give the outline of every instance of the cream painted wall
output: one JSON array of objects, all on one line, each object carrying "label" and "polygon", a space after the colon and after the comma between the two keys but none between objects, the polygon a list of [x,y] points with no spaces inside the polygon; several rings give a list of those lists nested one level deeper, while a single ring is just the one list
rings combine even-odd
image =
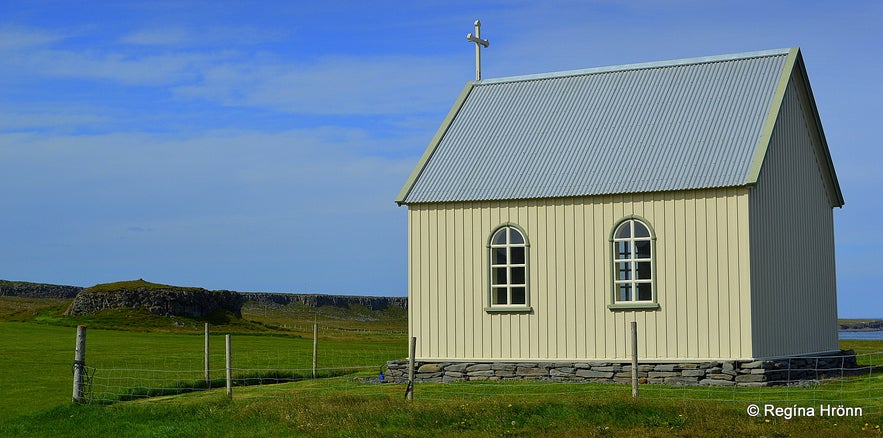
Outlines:
[{"label": "cream painted wall", "polygon": [[824,182],[831,180],[825,173],[827,169],[819,137],[811,135],[816,132],[810,112],[802,80],[796,72],[788,85],[757,185],[750,192],[751,221],[752,275],[753,355],[759,357],[821,352],[838,349],[833,215],[832,208],[835,203],[833,188]]},{"label": "cream painted wall", "polygon": [[[409,278],[410,334],[416,337],[418,359],[498,360],[519,359],[629,359],[629,321],[638,322],[640,358],[659,360],[751,358],[752,340],[749,288],[748,188],[555,199],[409,205]],[[612,229],[623,217],[634,214],[645,218],[656,232],[656,291],[660,308],[652,311],[611,311],[607,307],[611,300],[611,260],[609,238]],[[512,221],[526,231],[530,243],[529,262],[530,313],[489,313],[484,310],[488,299],[487,239],[500,224]]]}]

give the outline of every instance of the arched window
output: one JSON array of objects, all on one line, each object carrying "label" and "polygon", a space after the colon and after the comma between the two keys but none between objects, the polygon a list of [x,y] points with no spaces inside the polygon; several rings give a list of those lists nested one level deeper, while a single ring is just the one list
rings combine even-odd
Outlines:
[{"label": "arched window", "polygon": [[656,295],[654,285],[654,238],[649,227],[641,220],[630,218],[621,222],[616,228],[612,236],[613,256],[613,304],[647,304],[656,302]]},{"label": "arched window", "polygon": [[497,229],[491,237],[489,245],[490,281],[490,305],[488,310],[508,310],[514,308],[524,310],[529,305],[527,279],[528,245],[525,237],[519,229],[510,225],[506,225]]}]

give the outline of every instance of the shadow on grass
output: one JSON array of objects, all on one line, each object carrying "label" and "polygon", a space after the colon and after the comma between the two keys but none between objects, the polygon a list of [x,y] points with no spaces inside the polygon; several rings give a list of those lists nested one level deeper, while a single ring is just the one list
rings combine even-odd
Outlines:
[{"label": "shadow on grass", "polygon": [[[99,400],[93,398],[89,403],[98,404],[107,404],[155,397],[170,396],[226,387],[226,378],[207,380],[182,380],[155,387],[137,386],[128,388],[111,398]],[[238,373],[231,378],[231,386],[238,387],[265,385],[272,385],[312,379],[312,372],[302,372],[269,370]],[[324,370],[317,372],[316,379],[337,377],[354,374],[355,370],[342,369],[338,370]]]}]

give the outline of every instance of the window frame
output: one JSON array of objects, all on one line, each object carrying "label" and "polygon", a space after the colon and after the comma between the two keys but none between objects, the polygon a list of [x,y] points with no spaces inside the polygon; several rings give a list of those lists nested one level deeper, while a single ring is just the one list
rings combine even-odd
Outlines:
[{"label": "window frame", "polygon": [[[610,276],[609,288],[610,292],[610,302],[607,307],[611,310],[652,310],[659,309],[658,297],[659,293],[656,282],[657,277],[656,264],[657,266],[656,232],[648,220],[637,215],[629,215],[618,220],[612,228],[609,236]],[[627,283],[632,284],[632,297],[636,299],[638,292],[636,285],[641,284],[650,284],[651,300],[619,300],[619,285]],[[643,281],[635,277],[637,263],[650,261],[650,276],[649,281]],[[650,241],[650,253],[649,258],[637,256],[635,242]],[[618,278],[619,270],[617,266],[621,263],[630,263],[631,278],[624,280]],[[639,223],[645,227],[650,234],[649,238],[642,237],[637,239],[634,233],[634,222]],[[618,258],[617,244],[621,242],[629,242],[629,258]],[[618,229],[625,223],[630,223],[630,236],[624,239],[615,237]]]},{"label": "window frame", "polygon": [[[530,303],[530,243],[526,232],[518,224],[507,222],[494,227],[486,242],[487,294],[485,311],[489,313],[527,313],[533,310]],[[524,271],[524,281],[523,285],[525,297],[523,304],[512,304],[512,287],[521,287],[522,283],[511,283],[511,271],[513,267],[517,268],[522,267]],[[506,243],[501,245],[493,242],[495,236],[503,229],[516,231],[522,238],[524,244],[512,244],[509,239],[509,232],[506,233]],[[494,288],[499,288],[503,284],[507,290],[507,304],[494,304]],[[507,276],[507,283],[494,284],[494,268],[506,268]],[[510,248],[524,248],[524,263],[512,263]],[[505,264],[494,263],[494,250],[499,248],[506,248],[507,259]]]}]

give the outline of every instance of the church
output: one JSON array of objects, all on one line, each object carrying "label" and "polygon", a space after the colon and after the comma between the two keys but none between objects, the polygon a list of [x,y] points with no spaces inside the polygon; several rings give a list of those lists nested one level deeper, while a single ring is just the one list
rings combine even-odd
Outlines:
[{"label": "church", "polygon": [[417,339],[415,355],[420,363],[628,361],[630,356],[629,323],[637,322],[639,360],[657,362],[744,361],[838,353],[833,208],[845,205],[800,50],[793,48],[470,81],[461,92],[395,201],[408,209],[408,266],[409,334]]}]

